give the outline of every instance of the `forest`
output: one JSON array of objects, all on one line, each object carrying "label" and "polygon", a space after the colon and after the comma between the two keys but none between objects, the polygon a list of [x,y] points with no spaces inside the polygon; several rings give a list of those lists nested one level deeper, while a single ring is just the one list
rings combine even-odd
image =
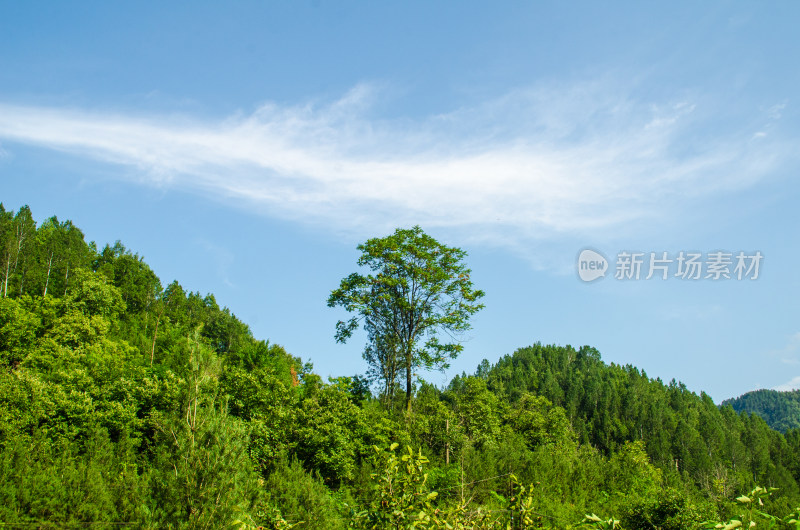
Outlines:
[{"label": "forest", "polygon": [[724,401],[721,405],[730,405],[738,412],[744,411],[756,414],[761,417],[773,428],[782,432],[792,429],[800,428],[800,390],[786,391],[780,391],[764,389],[748,392],[736,398]]},{"label": "forest", "polygon": [[417,262],[419,285],[435,285],[434,294],[456,300],[437,314],[393,332],[409,307],[387,295],[398,290],[397,267],[376,262],[376,256],[399,256],[395,239],[373,239],[359,247],[364,253],[359,265],[377,273],[368,277],[354,273],[319,299],[354,312],[354,319],[319,332],[343,342],[360,325],[371,337],[363,353],[372,369],[366,373],[323,380],[309,364],[274,342],[254,337],[249,327],[211,295],[187,291],[176,281],[165,285],[138,254],[118,242],[99,248],[74,223],[51,217],[38,224],[26,205],[13,212],[0,206],[0,522],[11,528],[486,528],[619,528],[623,529],[758,528],[800,528],[800,432],[795,423],[776,430],[757,414],[715,404],[709,395],[693,393],[678,381],[664,382],[635,367],[604,363],[596,348],[534,343],[454,378],[442,389],[412,374],[417,368],[440,369],[460,351],[435,329],[455,333],[468,328],[468,317],[480,308],[481,292],[472,287],[462,250],[440,246],[418,228],[394,234],[412,237],[452,273],[444,276]]}]

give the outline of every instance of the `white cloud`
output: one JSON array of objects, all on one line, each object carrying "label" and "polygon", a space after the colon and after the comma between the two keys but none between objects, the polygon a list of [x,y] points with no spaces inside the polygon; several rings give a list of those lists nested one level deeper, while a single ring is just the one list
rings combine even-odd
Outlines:
[{"label": "white cloud", "polygon": [[754,130],[742,129],[700,144],[685,140],[686,133],[708,124],[693,101],[657,104],[627,98],[625,91],[598,83],[517,91],[480,105],[422,119],[382,119],[370,115],[381,92],[361,84],[333,103],[287,106],[266,103],[251,114],[240,114],[214,122],[167,116],[142,118],[131,114],[0,104],[0,139],[34,145],[135,168],[124,173],[150,185],[191,189],[235,200],[273,216],[324,225],[330,229],[368,234],[409,224],[455,229],[470,237],[513,247],[561,234],[586,236],[609,231],[628,223],[656,217],[688,196],[701,197],[723,190],[742,189],[765,177],[783,157],[784,147],[776,141],[752,141]]},{"label": "white cloud", "polygon": [[768,110],[768,115],[769,119],[774,121],[779,120],[782,116],[785,109],[787,105],[786,102],[781,103],[773,105]]},{"label": "white cloud", "polygon": [[782,391],[789,391],[793,390],[800,389],[800,376],[797,376],[786,382],[773,388],[773,390]]},{"label": "white cloud", "polygon": [[774,357],[778,357],[782,363],[791,365],[800,364],[800,332],[798,332],[789,337],[787,344],[782,348],[768,353]]}]

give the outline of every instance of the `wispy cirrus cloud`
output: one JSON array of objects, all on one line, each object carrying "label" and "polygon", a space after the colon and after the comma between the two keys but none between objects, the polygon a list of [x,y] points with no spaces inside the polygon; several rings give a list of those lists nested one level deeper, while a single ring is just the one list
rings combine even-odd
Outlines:
[{"label": "wispy cirrus cloud", "polygon": [[790,391],[800,389],[800,376],[797,376],[784,383],[773,388],[773,390],[782,391]]},{"label": "wispy cirrus cloud", "polygon": [[775,357],[779,359],[781,363],[789,365],[796,365],[800,364],[800,331],[791,336],[786,344],[783,348],[767,352],[771,357]]},{"label": "wispy cirrus cloud", "polygon": [[701,140],[693,132],[713,125],[713,113],[688,100],[663,103],[637,100],[616,87],[598,82],[566,87],[543,87],[516,91],[486,103],[420,119],[383,119],[372,114],[382,92],[368,85],[359,85],[336,101],[292,106],[264,104],[253,112],[215,121],[169,116],[142,117],[133,114],[0,103],[0,140],[36,146],[134,168],[123,173],[147,184],[193,190],[234,199],[273,216],[324,225],[330,229],[366,233],[411,224],[460,230],[477,238],[489,238],[515,246],[526,240],[546,239],[560,234],[579,235],[594,234],[655,215],[687,194],[697,197],[753,185],[782,163],[788,151],[779,138],[754,135],[765,122],[781,117],[766,112],[762,122]]},{"label": "wispy cirrus cloud", "polygon": [[[792,370],[791,366],[795,366],[800,365],[800,332],[796,332],[789,337],[785,345],[781,348],[766,352],[767,356],[773,359],[777,359],[781,364],[788,365],[781,370],[783,371]],[[800,374],[783,383],[772,388],[773,390],[784,391],[788,391],[800,389]]]}]

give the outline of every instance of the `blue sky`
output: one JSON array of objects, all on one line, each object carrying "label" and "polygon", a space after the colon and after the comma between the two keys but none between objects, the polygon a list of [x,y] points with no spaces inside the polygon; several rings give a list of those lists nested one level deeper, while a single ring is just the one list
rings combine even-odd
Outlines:
[{"label": "blue sky", "polygon": [[[798,203],[800,56],[797,3],[691,2],[336,3],[332,2],[30,2],[0,3],[0,200],[11,210],[28,203],[39,221],[53,214],[71,219],[99,244],[120,240],[147,260],[165,284],[177,278],[187,289],[212,292],[255,332],[313,363],[321,376],[363,373],[363,334],[345,346],[334,343],[334,323],[345,314],[325,306],[327,295],[356,265],[358,242],[417,224],[444,243],[466,249],[476,286],[486,291],[485,304],[450,371],[423,375],[435,384],[534,342],[596,346],[608,363],[633,364],[666,381],[675,378],[719,401],[758,388],[800,388]],[[615,280],[613,271],[620,251],[668,252],[762,253],[758,280],[713,280],[649,279]],[[610,269],[604,278],[587,284],[576,276],[577,253],[590,246],[608,257]]]}]

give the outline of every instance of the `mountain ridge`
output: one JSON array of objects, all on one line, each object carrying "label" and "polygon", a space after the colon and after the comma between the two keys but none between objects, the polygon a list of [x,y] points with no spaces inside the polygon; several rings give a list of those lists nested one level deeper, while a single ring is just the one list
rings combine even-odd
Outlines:
[{"label": "mountain ridge", "polygon": [[774,429],[784,433],[792,429],[800,428],[800,390],[781,391],[770,389],[760,389],[751,391],[734,398],[723,401],[720,405],[725,406],[729,405],[738,412],[745,412],[756,414],[762,418]]}]

